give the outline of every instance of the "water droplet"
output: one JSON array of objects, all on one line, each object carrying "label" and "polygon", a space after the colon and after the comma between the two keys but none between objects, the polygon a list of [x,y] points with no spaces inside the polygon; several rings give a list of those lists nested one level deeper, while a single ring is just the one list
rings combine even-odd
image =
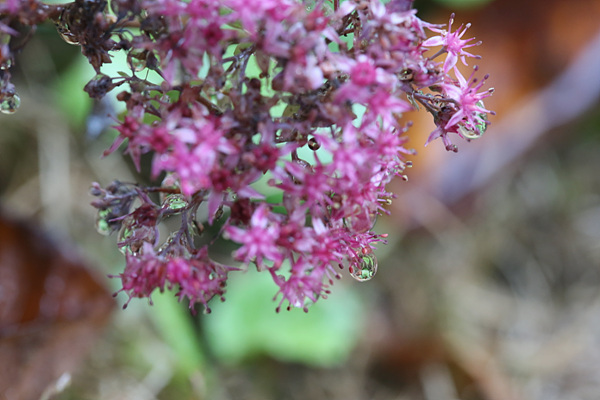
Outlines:
[{"label": "water droplet", "polygon": [[76,36],[71,33],[70,31],[64,30],[63,31],[59,30],[59,34],[62,39],[67,43],[73,45],[79,45],[79,42]]},{"label": "water droplet", "polygon": [[177,242],[181,242],[181,234],[178,232],[173,232],[169,234],[169,235],[162,245],[161,245],[157,251],[157,254],[161,254],[168,253],[171,248],[177,246]]},{"label": "water droplet", "polygon": [[380,198],[380,201],[385,205],[391,205],[393,201],[392,197],[388,196],[384,196]]},{"label": "water droplet", "polygon": [[96,229],[98,233],[104,236],[109,236],[112,231],[110,224],[108,220],[109,212],[108,210],[100,210],[96,219],[96,224],[95,222]]},{"label": "water droplet", "polygon": [[350,266],[350,273],[353,278],[360,282],[367,281],[373,278],[377,271],[378,265],[376,257],[372,252],[371,249],[365,249],[361,250],[355,263]]},{"label": "water droplet", "polygon": [[[63,18],[63,14],[58,21],[55,21],[55,26],[61,38],[67,43],[73,45],[79,45],[79,41],[76,35],[72,33],[67,18]],[[76,5],[73,2],[72,5]],[[66,9],[62,12],[66,11]]]},{"label": "water droplet", "polygon": [[133,50],[128,53],[127,59],[131,67],[134,72],[140,72],[146,68],[146,58],[147,52],[145,51]]},{"label": "water droplet", "polygon": [[145,69],[146,67],[146,63],[144,60],[140,60],[135,58],[133,58],[131,62],[132,69],[136,72],[139,72]]},{"label": "water droplet", "polygon": [[308,145],[309,149],[315,151],[319,149],[320,148],[320,144],[318,142],[315,138],[311,138],[308,142]]},{"label": "water droplet", "polygon": [[[486,132],[488,123],[487,116],[485,112],[476,112],[475,114],[474,123],[470,123],[467,125],[459,126],[459,131],[465,138],[470,139],[476,139],[481,137]],[[483,101],[479,100],[476,105],[482,109],[485,107]]]},{"label": "water droplet", "polygon": [[136,230],[132,229],[132,225],[129,221],[122,224],[122,225],[120,230],[118,234],[118,241],[117,245],[120,252],[124,254],[130,254],[134,253],[134,249],[132,248],[132,244]]},{"label": "water droplet", "polygon": [[16,112],[20,105],[20,97],[16,94],[6,93],[0,102],[0,112],[7,114],[12,114]]},{"label": "water droplet", "polygon": [[293,162],[310,171],[312,170],[312,165],[308,162],[302,159],[294,159]]},{"label": "water droplet", "polygon": [[124,254],[129,254],[136,255],[140,253],[145,242],[151,243],[155,243],[156,237],[156,230],[154,226],[147,226],[139,223],[133,217],[128,217],[123,223],[119,232],[117,245],[120,251]]},{"label": "water droplet", "polygon": [[136,245],[137,246],[135,246],[131,244],[117,244],[117,247],[120,252],[124,255],[133,255],[135,256],[140,254],[140,251],[141,247]]},{"label": "water droplet", "polygon": [[171,194],[166,196],[162,204],[162,209],[168,209],[174,211],[180,210],[188,206],[188,203],[183,195],[179,194]]},{"label": "water droplet", "polygon": [[375,225],[377,220],[378,214],[371,210],[365,208],[358,213],[344,218],[343,221],[345,227],[351,230],[359,233],[363,233],[371,230]]},{"label": "water droplet", "polygon": [[0,64],[0,70],[7,70],[11,68],[12,64],[12,59],[9,58],[4,61],[4,62]]}]

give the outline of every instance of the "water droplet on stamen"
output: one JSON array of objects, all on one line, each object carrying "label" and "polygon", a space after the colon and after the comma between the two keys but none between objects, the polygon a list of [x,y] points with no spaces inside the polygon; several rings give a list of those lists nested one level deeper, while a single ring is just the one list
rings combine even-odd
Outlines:
[{"label": "water droplet on stamen", "polygon": [[99,215],[96,220],[95,226],[98,233],[104,236],[108,236],[111,232],[110,226],[107,220]]},{"label": "water droplet on stamen", "polygon": [[311,138],[308,142],[308,145],[309,149],[315,151],[319,149],[320,147],[320,145],[315,138]]},{"label": "water droplet on stamen", "polygon": [[80,44],[77,38],[77,36],[73,35],[70,31],[66,30],[63,30],[59,29],[58,32],[60,37],[67,43],[73,45],[78,45]]},{"label": "water droplet on stamen", "polygon": [[187,207],[188,203],[186,199],[183,195],[179,194],[171,194],[166,196],[164,200],[162,205],[163,209],[168,209],[172,211],[176,211],[181,210]]},{"label": "water droplet on stamen", "polygon": [[[135,221],[129,219],[124,221],[118,234],[117,243],[118,250],[125,255],[130,254],[137,255],[142,246],[142,241],[143,233],[136,232],[140,228],[136,226]],[[137,239],[136,236],[140,236]]]},{"label": "water droplet on stamen", "polygon": [[7,114],[12,114],[16,112],[20,105],[20,97],[16,94],[6,93],[0,102],[0,112]]},{"label": "water droplet on stamen", "polygon": [[8,58],[1,64],[0,65],[0,70],[7,70],[11,68],[12,64],[12,60],[9,58]]},{"label": "water droplet on stamen", "polygon": [[145,69],[146,67],[146,62],[145,58],[140,57],[142,56],[141,54],[135,55],[135,54],[130,56],[130,63],[131,67],[134,72],[139,72]]},{"label": "water droplet on stamen", "polygon": [[350,269],[350,273],[352,277],[358,281],[362,282],[367,281],[373,278],[377,271],[378,265],[376,257],[370,249],[364,249],[359,252],[356,262]]},{"label": "water droplet on stamen", "polygon": [[378,215],[376,212],[367,210],[366,209],[361,212],[357,214],[346,217],[343,220],[344,226],[349,229],[359,233],[363,233],[368,231],[372,229],[375,225],[377,220]]},{"label": "water droplet on stamen", "polygon": [[157,254],[163,254],[168,253],[171,248],[176,248],[177,246],[181,244],[181,236],[180,232],[173,232],[169,234],[169,235],[162,245],[161,245],[157,251]]}]

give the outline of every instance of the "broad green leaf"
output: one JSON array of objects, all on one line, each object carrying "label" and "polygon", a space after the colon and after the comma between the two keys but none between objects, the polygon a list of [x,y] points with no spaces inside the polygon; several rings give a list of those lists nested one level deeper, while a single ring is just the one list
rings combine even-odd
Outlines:
[{"label": "broad green leaf", "polygon": [[321,299],[310,307],[308,314],[300,309],[285,310],[285,305],[280,313],[274,312],[279,300],[273,302],[273,297],[278,289],[267,272],[250,271],[245,274],[232,274],[229,279],[226,297],[227,301],[223,304],[211,304],[212,314],[205,319],[204,323],[207,340],[213,351],[222,362],[232,364],[257,356],[267,355],[280,360],[319,366],[331,366],[343,363],[357,343],[359,336],[365,308],[355,293],[340,282],[335,284],[329,299]]}]

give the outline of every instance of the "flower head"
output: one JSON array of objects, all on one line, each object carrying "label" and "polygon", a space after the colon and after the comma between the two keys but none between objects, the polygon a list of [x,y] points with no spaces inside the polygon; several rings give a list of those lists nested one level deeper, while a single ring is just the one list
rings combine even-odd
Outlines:
[{"label": "flower head", "polygon": [[423,43],[423,47],[428,47],[443,46],[443,50],[448,53],[447,57],[444,63],[443,71],[447,74],[456,64],[459,58],[460,58],[464,65],[467,65],[466,57],[470,57],[479,58],[479,56],[470,53],[464,50],[464,49],[482,44],[481,42],[471,43],[475,38],[461,39],[471,25],[470,23],[461,26],[453,32],[451,32],[451,28],[454,21],[454,14],[452,14],[448,24],[448,31],[434,27],[429,27],[430,30],[441,34],[428,39]]},{"label": "flower head", "polygon": [[[221,237],[237,245],[231,256],[243,266],[269,272],[281,296],[277,310],[283,305],[304,308],[328,294],[331,284],[345,272],[361,282],[372,277],[378,267],[373,250],[386,236],[373,233],[374,224],[394,196],[385,188],[395,176],[404,177],[414,151],[406,147],[404,112],[421,108],[432,115],[436,126],[426,143],[440,137],[448,150],[456,150],[451,133],[468,140],[482,135],[490,112],[482,102],[491,94],[473,74],[466,80],[455,67],[459,58],[465,65],[474,39],[463,39],[469,23],[452,32],[453,14],[446,30],[418,19],[412,0],[332,2],[316,1],[309,5],[293,0],[126,0],[100,1],[78,0],[62,4],[47,4],[39,0],[7,0],[0,4],[0,112],[13,113],[20,102],[9,74],[15,59],[12,37],[18,34],[15,26],[32,27],[51,18],[63,40],[79,47],[97,74],[84,88],[91,97],[99,100],[115,89],[124,111],[115,118],[117,136],[105,156],[122,147],[140,172],[148,159],[155,187],[115,181],[104,189],[96,183],[92,189],[98,211],[97,228],[103,233],[119,232],[118,247],[125,253],[126,267],[118,276],[128,297],[150,297],[155,290],[175,289],[177,298],[206,307],[213,297],[223,298],[228,274],[233,269],[210,258],[210,248]],[[100,71],[116,52],[124,52],[128,66],[113,76]],[[435,56],[426,56],[433,45],[442,47]],[[428,40],[426,29],[438,34]],[[19,48],[29,37],[19,38]],[[446,54],[444,62],[435,60]]]},{"label": "flower head", "polygon": [[487,125],[486,114],[493,114],[493,112],[483,107],[483,100],[493,94],[493,88],[487,90],[482,92],[478,92],[482,87],[488,77],[487,74],[480,82],[473,76],[478,68],[474,68],[473,72],[467,81],[456,68],[455,73],[458,80],[458,86],[454,85],[445,85],[445,91],[451,99],[455,100],[459,107],[458,111],[447,122],[445,128],[448,129],[455,125],[461,124],[464,128],[474,131],[484,129],[478,127]]}]

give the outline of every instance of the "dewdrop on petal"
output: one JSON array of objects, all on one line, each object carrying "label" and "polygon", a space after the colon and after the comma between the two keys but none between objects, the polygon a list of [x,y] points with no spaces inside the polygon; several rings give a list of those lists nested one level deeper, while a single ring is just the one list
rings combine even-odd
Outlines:
[{"label": "dewdrop on petal", "polygon": [[376,257],[370,248],[363,248],[357,257],[357,262],[349,267],[350,273],[353,278],[360,282],[368,281],[374,277],[377,271],[378,267],[378,263]]},{"label": "dewdrop on petal", "polygon": [[20,105],[21,100],[19,96],[15,93],[9,93],[4,95],[4,96],[0,102],[0,112],[7,114],[12,114],[16,112]]},{"label": "dewdrop on petal", "polygon": [[97,217],[95,222],[96,230],[100,235],[107,236],[112,233],[110,222],[111,215],[109,210],[98,210]]}]

